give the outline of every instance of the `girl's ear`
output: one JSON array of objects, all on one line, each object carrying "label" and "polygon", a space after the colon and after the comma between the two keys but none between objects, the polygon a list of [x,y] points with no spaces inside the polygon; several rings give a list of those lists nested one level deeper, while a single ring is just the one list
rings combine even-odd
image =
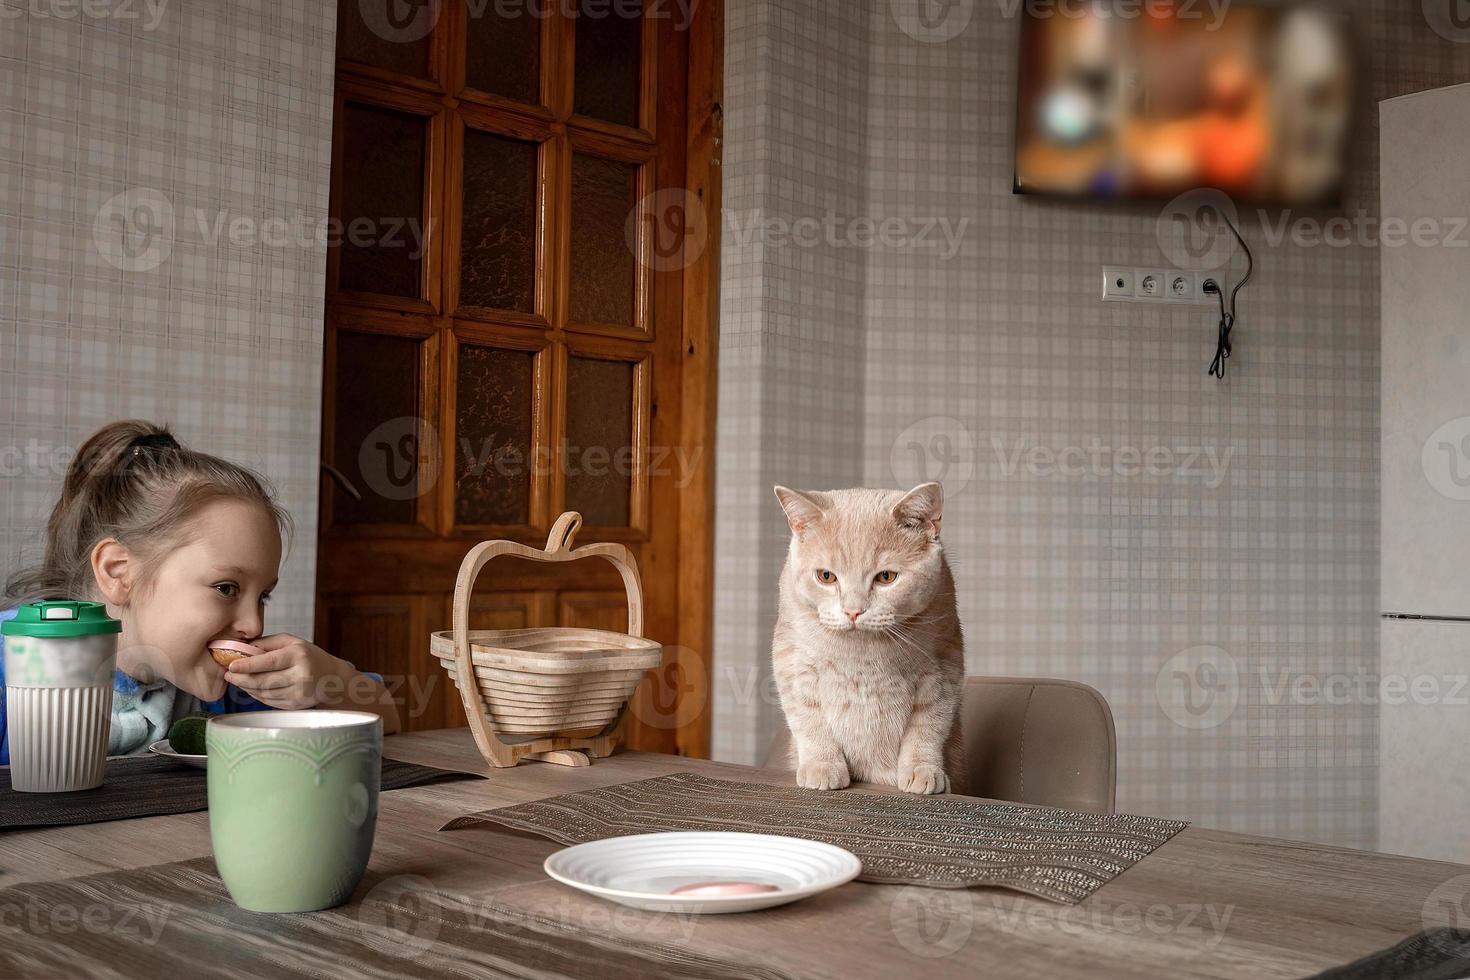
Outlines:
[{"label": "girl's ear", "polygon": [[105,602],[110,605],[119,606],[125,605],[132,588],[136,571],[136,563],[128,549],[120,542],[113,538],[107,538],[97,543],[91,551],[90,561],[95,583]]}]

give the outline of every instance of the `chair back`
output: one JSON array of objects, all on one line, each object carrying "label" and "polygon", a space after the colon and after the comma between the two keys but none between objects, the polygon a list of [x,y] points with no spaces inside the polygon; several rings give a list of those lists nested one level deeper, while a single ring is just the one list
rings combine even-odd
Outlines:
[{"label": "chair back", "polygon": [[[1103,813],[1114,813],[1116,801],[1116,735],[1113,717],[1106,699],[1093,687],[1074,681],[1046,678],[1002,677],[968,677],[965,682],[961,720],[965,754],[964,792],[972,796]],[[783,727],[766,759],[766,768],[791,768],[790,733]]]}]

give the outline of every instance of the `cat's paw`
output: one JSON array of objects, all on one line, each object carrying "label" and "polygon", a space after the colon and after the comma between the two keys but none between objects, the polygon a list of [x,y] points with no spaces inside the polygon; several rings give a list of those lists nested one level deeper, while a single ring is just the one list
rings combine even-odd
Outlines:
[{"label": "cat's paw", "polygon": [[898,773],[898,787],[912,794],[929,795],[943,793],[949,791],[949,780],[942,767],[930,764],[920,764],[900,769]]},{"label": "cat's paw", "polygon": [[842,789],[850,784],[850,776],[847,766],[842,762],[808,762],[798,765],[796,776],[797,784],[800,788],[825,791]]}]

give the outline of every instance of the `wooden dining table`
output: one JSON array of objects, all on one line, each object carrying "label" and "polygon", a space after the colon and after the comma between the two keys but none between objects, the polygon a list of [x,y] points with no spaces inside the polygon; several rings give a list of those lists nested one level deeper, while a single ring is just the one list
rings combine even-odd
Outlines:
[{"label": "wooden dining table", "polygon": [[[717,959],[768,966],[793,977],[993,977],[1264,978],[1301,978],[1379,950],[1425,928],[1427,917],[1470,867],[1190,826],[1079,904],[1068,906],[1000,889],[951,890],[853,882],[792,905],[742,914],[671,917],[649,941],[681,943]],[[534,762],[497,770],[482,761],[466,728],[390,736],[383,745],[388,758],[483,774],[488,778],[440,783],[383,793],[369,872],[430,882],[437,890],[565,919],[582,929],[624,931],[631,912],[548,879],[541,864],[560,844],[490,825],[440,832],[446,821],[469,812],[681,771],[752,782],[785,783],[790,774],[682,757],[626,752],[579,769]],[[207,812],[0,833],[0,887],[203,857],[211,853]],[[230,949],[232,969],[248,975],[253,950]]]}]

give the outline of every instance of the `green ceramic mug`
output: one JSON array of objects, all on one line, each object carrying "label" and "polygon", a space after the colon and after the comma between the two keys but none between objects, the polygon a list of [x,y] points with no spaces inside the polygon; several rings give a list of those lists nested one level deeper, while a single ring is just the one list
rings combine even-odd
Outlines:
[{"label": "green ceramic mug", "polygon": [[302,912],[334,907],[348,901],[366,869],[374,838],[380,784],[382,734],[380,717],[366,712],[321,710],[271,711],[237,713],[211,718],[206,727],[209,813],[212,843],[217,869],[234,902],[243,909],[265,912]]}]

